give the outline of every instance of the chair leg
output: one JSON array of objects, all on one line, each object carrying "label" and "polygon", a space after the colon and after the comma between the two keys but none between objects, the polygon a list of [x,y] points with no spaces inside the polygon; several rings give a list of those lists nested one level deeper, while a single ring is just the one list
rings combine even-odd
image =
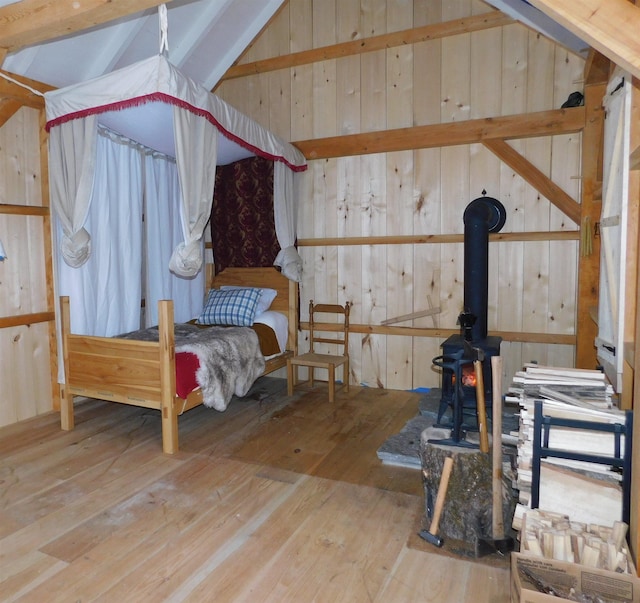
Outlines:
[{"label": "chair leg", "polygon": [[343,371],[344,377],[343,375],[344,387],[346,392],[349,392],[350,370],[349,365],[349,361],[348,356],[343,366]]},{"label": "chair leg", "polygon": [[328,375],[329,397],[329,403],[333,403],[335,399],[335,365],[331,364],[328,367]]},{"label": "chair leg", "polygon": [[295,368],[290,359],[287,363],[287,390],[288,396],[292,396],[295,383],[294,382],[294,372]]},{"label": "chair leg", "polygon": [[313,388],[314,384],[314,367],[310,366],[308,367],[309,375],[309,380],[310,388]]}]

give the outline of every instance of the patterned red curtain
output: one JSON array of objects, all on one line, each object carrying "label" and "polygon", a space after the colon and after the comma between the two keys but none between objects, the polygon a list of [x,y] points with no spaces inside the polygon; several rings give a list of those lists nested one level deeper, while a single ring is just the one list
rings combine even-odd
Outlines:
[{"label": "patterned red curtain", "polygon": [[273,161],[258,157],[254,157],[223,166],[217,166],[214,196],[210,224],[216,274],[227,267],[260,267],[271,266],[279,251],[279,245],[276,237],[273,208]]}]

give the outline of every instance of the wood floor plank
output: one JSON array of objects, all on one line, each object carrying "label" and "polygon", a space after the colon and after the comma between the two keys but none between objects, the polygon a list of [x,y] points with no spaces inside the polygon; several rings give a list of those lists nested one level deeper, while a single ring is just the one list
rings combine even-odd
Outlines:
[{"label": "wood floor plank", "polygon": [[9,534],[18,530],[26,525],[15,519],[9,514],[2,510],[0,510],[0,541]]},{"label": "wood floor plank", "polygon": [[[3,491],[0,500],[0,507],[5,508],[33,495],[59,484],[106,459],[116,458],[134,443],[139,446],[143,441],[142,426],[147,422],[144,417],[127,412],[119,414],[115,426],[113,415],[103,416],[86,429],[81,426],[71,432],[62,432],[54,443],[50,441],[38,442],[30,448],[2,458],[0,465],[0,477],[3,481]],[[155,439],[155,429],[149,428],[146,438]],[[55,430],[60,434],[59,424]]]},{"label": "wood floor plank", "polygon": [[31,550],[38,549],[58,537],[128,496],[132,489],[138,489],[172,470],[180,461],[157,455],[148,462],[132,467],[122,475],[109,481],[101,487],[97,487],[87,494],[82,495],[23,528],[7,536],[0,541],[0,565],[13,556],[28,554]]},{"label": "wood floor plank", "polygon": [[[174,479],[188,478],[180,469],[145,487],[132,498],[124,503],[130,506],[133,520],[118,519],[112,534],[78,557],[53,581],[46,585],[62,595],[53,599],[51,603],[72,600],[95,600],[105,595],[105,600],[119,600],[115,593],[120,592],[119,599],[127,601],[163,600],[145,598],[144,592],[166,581],[177,573],[183,563],[199,564],[201,558],[216,542],[207,530],[229,526],[237,530],[239,522],[235,521],[236,509],[233,500],[246,500],[250,476],[256,471],[256,467],[239,465],[230,461],[214,461],[205,458],[193,459],[199,468],[197,478],[187,485],[183,480],[178,488]],[[253,497],[254,503],[261,507],[265,501]],[[43,591],[33,593],[35,597],[44,595]],[[149,501],[155,499],[156,503],[148,506]],[[194,502],[194,492],[199,494]]]},{"label": "wood floor plank", "polygon": [[42,552],[69,563],[87,553],[114,532],[132,525],[158,506],[168,509],[190,508],[193,515],[197,514],[200,504],[204,503],[202,494],[222,485],[220,480],[228,480],[229,476],[221,475],[211,470],[210,461],[205,458],[196,458],[191,462],[180,465],[176,469],[139,491],[84,522],[41,548]]},{"label": "wood floor plank", "polygon": [[33,590],[66,567],[66,563],[35,550],[27,554],[3,565],[0,571],[1,593],[2,601],[7,603],[16,599],[22,595]]},{"label": "wood floor plank", "polygon": [[253,430],[257,429],[268,420],[271,415],[287,405],[286,399],[280,397],[276,399],[257,402],[233,401],[223,414],[211,409],[199,407],[181,417],[179,426],[180,434],[181,449],[186,452],[220,456],[228,456],[232,450],[251,437]]},{"label": "wood floor plank", "polygon": [[[17,501],[3,511],[3,515],[21,528],[38,520],[43,519],[56,512],[63,512],[68,505],[89,496],[107,486],[110,481],[125,477],[127,473],[137,467],[152,462],[161,462],[155,443],[146,441],[119,454],[88,467],[85,471],[49,487],[45,484],[39,489],[35,488],[34,493]],[[173,459],[169,462],[175,462],[180,459]]]},{"label": "wood floor plank", "polygon": [[[270,555],[252,579],[243,580],[240,584],[242,589],[231,600],[247,601],[258,598],[262,601],[282,602],[307,600],[320,601],[367,601],[378,592],[404,543],[406,532],[419,506],[417,497],[371,489],[338,482],[329,482],[334,484],[320,500],[313,496],[314,504],[307,509],[295,531],[274,555]],[[216,576],[212,576],[193,593],[196,598],[208,592],[218,593],[215,587]],[[270,538],[268,534],[261,541],[266,545]]]},{"label": "wood floor plank", "polygon": [[[308,477],[298,485],[295,495],[287,498],[280,507],[274,510],[269,521],[264,523],[251,534],[251,538],[244,541],[242,547],[228,553],[224,560],[219,557],[213,558],[203,565],[204,571],[200,572],[198,580],[192,579],[171,596],[179,601],[199,600],[206,595],[217,601],[243,601],[245,586],[251,583],[260,575],[307,519],[316,507],[331,497],[332,493],[337,486],[336,482]],[[253,592],[250,599],[263,601],[264,592]]]},{"label": "wood floor plank", "polygon": [[[236,489],[225,494],[225,505],[215,509],[204,518],[174,538],[171,544],[173,553],[167,565],[165,552],[156,553],[123,580],[95,601],[107,603],[127,596],[136,601],[151,601],[166,600],[179,601],[199,600],[191,595],[192,590],[207,576],[238,551],[243,549],[258,527],[269,520],[274,511],[286,500],[295,495],[300,481],[293,484],[245,475]],[[249,471],[255,472],[256,467],[248,467]]]},{"label": "wood floor plank", "polygon": [[400,429],[417,411],[417,394],[353,387],[329,405],[325,383],[287,398],[285,381],[271,383],[250,400],[234,400],[225,413],[198,407],[180,417],[180,453],[171,456],[162,454],[159,412],[88,400],[76,406],[81,422],[74,432],[62,432],[55,414],[0,430],[0,479],[5,479],[0,495],[0,600],[27,603],[105,602],[275,602],[340,601],[357,602],[417,601],[501,603],[508,602],[508,571],[410,546],[424,505],[420,471],[382,465],[375,453],[381,442]]},{"label": "wood floor plank", "polygon": [[48,580],[16,600],[21,603],[38,603],[42,601],[49,603],[66,603],[70,601],[90,601],[115,584],[121,581],[122,577],[149,557],[151,551],[165,548],[167,543],[175,533],[175,527],[168,523],[163,523],[157,515],[151,514],[136,526],[136,532],[125,530],[122,538],[110,538],[106,541],[107,546],[117,543],[120,548],[111,547],[111,554],[104,560],[99,561],[94,554],[95,550],[68,565]]},{"label": "wood floor plank", "polygon": [[414,494],[422,493],[420,471],[403,468],[392,468],[381,463],[376,456],[376,451],[390,434],[399,432],[408,420],[418,413],[419,395],[409,392],[391,392],[352,387],[349,397],[339,397],[339,402],[333,405],[328,404],[325,392],[314,392],[274,413],[241,445],[233,449],[232,456],[239,459],[251,460],[293,471]]},{"label": "wood floor plank", "polygon": [[[409,420],[418,414],[419,395],[408,392],[393,392],[393,401],[385,400],[383,395],[374,397],[375,403],[368,402],[367,409],[376,408],[378,412],[361,418],[347,431],[343,432],[341,440],[316,468],[314,474],[322,477],[418,495],[422,492],[421,472],[407,468],[390,467],[378,461],[376,453],[388,436],[384,435],[399,432]],[[351,415],[360,415],[352,409]]]},{"label": "wood floor plank", "polygon": [[[10,425],[1,427],[2,437],[0,441],[0,457],[4,458],[21,450],[30,450],[35,442],[49,442],[54,445],[60,441],[60,415],[56,412],[51,412]],[[97,428],[96,418],[110,416],[109,420],[113,423],[112,413],[113,405],[97,400],[81,399],[83,400],[75,405],[75,423],[77,428],[88,422],[92,429]],[[26,433],[30,434],[28,438],[17,437]],[[64,432],[72,434],[74,432]]]},{"label": "wood floor plank", "polygon": [[385,603],[389,601],[401,601],[409,603],[440,603],[454,601],[480,603],[506,603],[510,602],[509,585],[509,573],[507,569],[490,567],[460,559],[453,559],[442,556],[404,548],[396,561],[396,565],[390,573],[382,591],[373,601],[377,603]]},{"label": "wood floor plank", "polygon": [[280,421],[277,417],[259,432],[258,432],[240,448],[232,453],[232,457],[241,460],[256,462],[285,469],[291,471],[308,474],[312,474],[314,469],[326,456],[335,445],[317,430],[309,430],[307,419],[296,417],[289,417],[286,422]]}]

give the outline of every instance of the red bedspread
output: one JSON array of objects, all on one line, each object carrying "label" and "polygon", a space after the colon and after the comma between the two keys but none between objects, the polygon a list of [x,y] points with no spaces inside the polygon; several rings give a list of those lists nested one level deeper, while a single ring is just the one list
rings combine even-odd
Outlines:
[{"label": "red bedspread", "polygon": [[198,357],[194,354],[190,352],[178,352],[175,357],[176,363],[176,393],[180,398],[184,399],[199,386],[196,380],[196,372],[200,366]]}]

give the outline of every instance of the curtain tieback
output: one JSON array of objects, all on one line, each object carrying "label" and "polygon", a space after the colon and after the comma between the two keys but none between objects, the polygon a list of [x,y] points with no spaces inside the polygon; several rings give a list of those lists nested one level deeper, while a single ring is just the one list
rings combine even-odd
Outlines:
[{"label": "curtain tieback", "polygon": [[178,244],[173,253],[169,263],[169,269],[174,273],[180,276],[187,277],[195,276],[199,271],[202,265],[203,258],[200,239],[187,243],[182,242]]},{"label": "curtain tieback", "polygon": [[289,279],[297,282],[301,282],[302,272],[302,260],[297,250],[294,246],[289,246],[281,249],[278,253],[273,265],[280,267],[283,274]]},{"label": "curtain tieback", "polygon": [[91,237],[84,227],[72,234],[64,233],[61,247],[63,258],[68,265],[74,268],[82,266],[88,259],[91,253]]}]

